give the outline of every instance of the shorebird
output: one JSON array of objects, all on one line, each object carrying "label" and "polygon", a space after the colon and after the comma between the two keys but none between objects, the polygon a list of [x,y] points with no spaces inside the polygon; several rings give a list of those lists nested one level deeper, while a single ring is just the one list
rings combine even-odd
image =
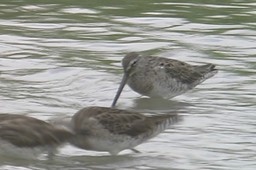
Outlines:
[{"label": "shorebird", "polygon": [[74,114],[71,121],[71,127],[75,134],[73,138],[69,142],[76,147],[81,148],[86,150],[103,151],[108,152],[112,155],[116,155],[123,150],[128,149],[138,152],[134,147],[154,137],[163,131],[170,126],[174,124],[180,120],[180,117],[176,114],[168,114],[151,116],[147,116],[143,114],[136,112],[117,109],[105,107],[88,107],[81,110]]},{"label": "shorebird", "polygon": [[24,153],[27,153],[34,157],[43,152],[47,150],[49,158],[56,152],[56,147],[62,144],[68,140],[74,134],[69,129],[64,127],[65,126],[60,127],[52,125],[46,122],[35,118],[22,115],[14,114],[0,114],[0,152],[7,153],[21,154],[25,157],[28,156]]},{"label": "shorebird", "polygon": [[207,79],[215,75],[217,72],[215,65],[211,64],[199,65],[191,65],[181,61],[159,57],[149,56],[142,56],[135,52],[131,52],[126,55],[122,60],[122,64],[124,72],[123,77],[115,97],[111,106],[114,107],[126,83],[136,92],[142,95],[153,97],[159,97],[167,99],[174,97],[183,93],[193,88]]}]

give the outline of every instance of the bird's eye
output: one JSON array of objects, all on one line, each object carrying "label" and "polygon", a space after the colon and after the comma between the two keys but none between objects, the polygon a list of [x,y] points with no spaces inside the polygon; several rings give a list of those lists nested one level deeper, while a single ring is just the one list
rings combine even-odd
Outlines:
[{"label": "bird's eye", "polygon": [[131,61],[130,61],[128,66],[125,70],[128,72],[129,72],[135,69],[136,68],[137,60],[133,60]]},{"label": "bird's eye", "polygon": [[133,60],[131,63],[131,66],[135,66],[137,62],[137,60]]}]

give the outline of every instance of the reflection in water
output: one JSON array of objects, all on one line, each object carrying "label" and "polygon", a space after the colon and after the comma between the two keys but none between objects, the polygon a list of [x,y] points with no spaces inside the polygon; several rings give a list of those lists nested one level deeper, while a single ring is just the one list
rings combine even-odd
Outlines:
[{"label": "reflection in water", "polygon": [[179,110],[187,110],[186,107],[191,106],[191,104],[187,102],[177,101],[173,100],[169,100],[161,98],[154,98],[140,97],[142,98],[137,98],[133,100],[133,105],[132,109],[139,110],[146,110],[150,112],[151,111],[155,112],[159,111],[164,112],[175,111],[179,112]]},{"label": "reflection in water", "polygon": [[174,129],[171,129],[137,148],[143,152],[139,154],[124,153],[117,157],[104,157],[103,153],[86,152],[78,149],[63,147],[61,155],[57,156],[52,164],[43,160],[31,161],[0,157],[0,169],[12,169],[16,168],[31,169],[167,169],[230,169],[235,170],[256,168],[255,159],[255,95],[255,55],[256,51],[255,40],[255,3],[248,0],[207,1],[199,0],[192,3],[184,0],[174,1],[135,0],[125,1],[64,1],[58,0],[52,1],[10,0],[1,2],[0,9],[1,18],[0,53],[0,113],[8,113],[25,114],[46,120],[59,115],[73,115],[77,110],[87,106],[110,106],[121,79],[122,71],[120,61],[125,54],[132,51],[137,51],[147,55],[156,55],[180,60],[194,64],[213,63],[220,70],[218,74],[205,82],[192,91],[170,100],[152,99],[140,97],[129,88],[123,89],[122,98],[116,106],[126,109],[151,112],[170,111],[185,113],[183,122]]}]

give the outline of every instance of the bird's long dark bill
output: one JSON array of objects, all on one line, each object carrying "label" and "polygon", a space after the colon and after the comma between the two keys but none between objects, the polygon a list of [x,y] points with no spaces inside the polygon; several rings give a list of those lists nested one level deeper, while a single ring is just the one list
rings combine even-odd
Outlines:
[{"label": "bird's long dark bill", "polygon": [[120,84],[117,92],[114,99],[112,104],[111,107],[114,107],[115,106],[117,101],[120,96],[123,89],[127,81],[127,77],[128,78],[126,74],[124,73],[122,80]]}]

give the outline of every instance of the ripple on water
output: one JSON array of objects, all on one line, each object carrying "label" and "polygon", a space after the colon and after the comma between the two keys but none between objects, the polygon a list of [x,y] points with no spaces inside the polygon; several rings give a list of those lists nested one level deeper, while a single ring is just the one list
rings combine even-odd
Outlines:
[{"label": "ripple on water", "polygon": [[44,2],[10,1],[0,4],[1,17],[0,22],[1,26],[0,45],[0,94],[1,112],[24,114],[40,118],[45,120],[60,115],[72,116],[79,108],[92,105],[110,106],[113,98],[121,79],[122,70],[120,61],[127,52],[138,51],[146,55],[153,55],[176,59],[195,64],[211,63],[215,64],[219,70],[218,74],[187,93],[170,100],[158,100],[142,97],[126,86],[119,100],[117,107],[127,109],[144,111],[159,112],[173,111],[182,114],[184,119],[181,123],[157,137],[137,147],[142,153],[134,154],[129,151],[122,152],[119,157],[112,157],[105,153],[84,151],[70,146],[64,146],[54,161],[50,163],[44,160],[30,161],[11,159],[0,157],[0,169],[109,169],[219,169],[248,170],[255,169],[255,92],[255,61],[255,2],[231,0],[221,2],[213,1],[188,3],[182,0],[178,2],[154,1],[139,1],[132,0],[128,2],[120,1],[116,2],[76,1],[71,3],[62,1]]}]

